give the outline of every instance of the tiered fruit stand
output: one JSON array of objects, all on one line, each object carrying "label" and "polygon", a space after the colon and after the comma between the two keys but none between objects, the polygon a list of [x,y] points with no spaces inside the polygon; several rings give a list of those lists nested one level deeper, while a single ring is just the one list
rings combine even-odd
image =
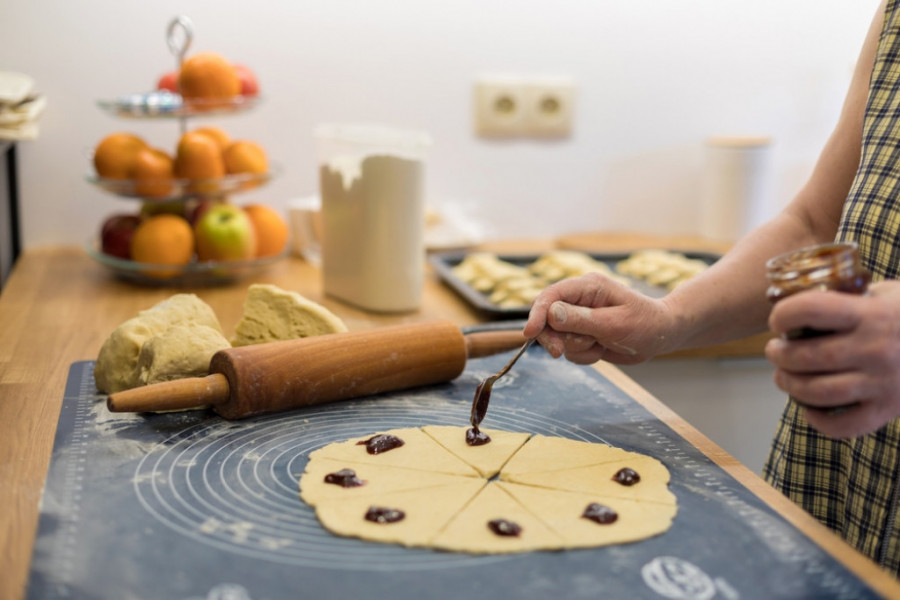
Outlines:
[{"label": "tiered fruit stand", "polygon": [[[135,180],[102,177],[91,171],[86,177],[87,181],[108,193],[124,198],[140,200],[152,210],[177,210],[186,215],[190,207],[208,200],[224,201],[232,194],[250,191],[268,183],[278,170],[270,165],[268,172],[259,174],[231,174],[215,179],[169,179],[152,182],[168,192],[151,197],[141,194],[141,188]],[[242,261],[193,261],[183,266],[156,265],[128,260],[104,253],[99,239],[91,238],[85,246],[90,256],[105,266],[118,277],[142,285],[163,285],[168,286],[224,284],[253,273],[283,258],[285,254]],[[122,96],[112,100],[101,100],[97,103],[103,110],[116,117],[133,119],[178,120],[181,134],[186,132],[189,118],[233,115],[252,109],[260,102],[259,96],[237,96],[227,99],[187,99],[176,93],[165,91]],[[167,31],[167,44],[176,58],[176,65],[179,70],[193,39],[193,25],[189,18],[179,15],[169,25]],[[160,272],[168,273],[167,277],[159,277]]]}]

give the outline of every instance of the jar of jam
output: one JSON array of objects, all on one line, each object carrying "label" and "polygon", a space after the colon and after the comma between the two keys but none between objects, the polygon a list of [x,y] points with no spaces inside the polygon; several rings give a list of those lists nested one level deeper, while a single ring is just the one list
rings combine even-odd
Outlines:
[{"label": "jar of jam", "polygon": [[[803,248],[777,256],[769,260],[766,265],[769,286],[766,293],[769,301],[774,304],[784,298],[805,290],[827,290],[855,294],[865,294],[870,280],[870,274],[860,263],[857,245],[852,243],[830,243]],[[787,333],[789,339],[820,336],[830,333],[807,328]]]}]

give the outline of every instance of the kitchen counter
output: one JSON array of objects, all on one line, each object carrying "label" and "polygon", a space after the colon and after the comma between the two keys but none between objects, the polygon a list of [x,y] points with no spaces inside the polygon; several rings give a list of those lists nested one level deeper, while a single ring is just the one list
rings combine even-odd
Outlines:
[{"label": "kitchen counter", "polygon": [[[116,280],[78,248],[35,248],[24,252],[0,296],[0,500],[0,599],[23,597],[38,520],[39,504],[50,458],[68,370],[72,362],[94,359],[104,339],[118,324],[177,291],[170,288],[138,287]],[[422,311],[406,315],[373,315],[356,310],[322,295],[317,269],[293,257],[233,286],[190,289],[213,307],[228,336],[240,317],[247,284],[266,281],[296,291],[328,308],[343,318],[351,330],[442,318],[452,320],[462,326],[480,323],[481,318],[433,276],[427,280]],[[900,597],[900,584],[813,520],[611,365],[599,363],[595,368],[743,484],[816,543],[886,597]],[[704,351],[729,355],[759,353],[763,337]],[[534,251],[552,246],[543,242],[513,242],[492,248],[501,251]]]}]

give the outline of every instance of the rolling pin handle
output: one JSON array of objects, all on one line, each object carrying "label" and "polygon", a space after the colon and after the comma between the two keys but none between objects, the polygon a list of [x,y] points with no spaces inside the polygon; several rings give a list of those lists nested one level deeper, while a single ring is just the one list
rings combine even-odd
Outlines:
[{"label": "rolling pin handle", "polygon": [[519,348],[525,342],[525,338],[521,330],[499,330],[495,331],[482,331],[465,334],[466,352],[467,358],[482,358]]},{"label": "rolling pin handle", "polygon": [[112,412],[158,412],[208,407],[227,402],[230,392],[228,381],[224,375],[217,373],[201,378],[189,378],[160,383],[149,386],[135,388],[111,394],[107,400],[107,407]]}]

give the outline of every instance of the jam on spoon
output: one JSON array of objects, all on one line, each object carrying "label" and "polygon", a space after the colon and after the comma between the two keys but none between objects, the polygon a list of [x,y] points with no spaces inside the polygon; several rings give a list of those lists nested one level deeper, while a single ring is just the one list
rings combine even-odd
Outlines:
[{"label": "jam on spoon", "polygon": [[471,409],[470,422],[475,434],[479,434],[480,431],[478,427],[485,417],[489,402],[493,385],[499,378],[506,374],[531,345],[535,342],[536,338],[529,338],[506,365],[499,371],[495,374],[487,377],[480,382],[476,389]]}]

